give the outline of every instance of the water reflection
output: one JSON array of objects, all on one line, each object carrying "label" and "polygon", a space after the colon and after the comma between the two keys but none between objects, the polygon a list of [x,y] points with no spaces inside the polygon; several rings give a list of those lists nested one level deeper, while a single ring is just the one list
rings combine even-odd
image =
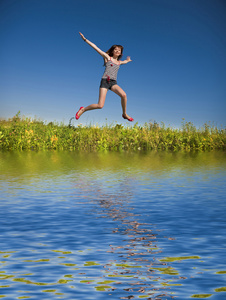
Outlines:
[{"label": "water reflection", "polygon": [[[110,250],[107,250],[108,253],[113,253],[117,258],[112,262],[103,266],[108,273],[104,276],[116,279],[117,281],[106,280],[101,283],[106,286],[98,288],[104,290],[109,289],[113,290],[120,289],[118,285],[123,285],[121,288],[121,295],[124,290],[131,295],[121,297],[121,299],[146,298],[151,299],[158,299],[173,298],[173,294],[169,288],[183,286],[183,281],[188,277],[180,276],[179,271],[170,265],[170,262],[195,259],[200,259],[200,256],[169,257],[162,259],[157,259],[162,250],[158,248],[158,230],[149,223],[142,223],[137,221],[140,215],[133,212],[134,208],[129,205],[133,196],[133,181],[124,180],[120,182],[115,194],[111,192],[107,188],[108,194],[94,182],[86,182],[79,185],[85,194],[92,192],[92,196],[96,203],[99,203],[100,209],[97,207],[95,212],[102,217],[117,223],[117,227],[113,228],[112,232],[124,237],[123,242],[110,244]],[[175,240],[175,238],[165,236],[164,238],[170,240]],[[89,282],[95,285],[95,281],[90,281],[86,279],[85,283]],[[98,188],[95,189],[91,188],[94,186]]]},{"label": "water reflection", "polygon": [[[1,179],[2,192],[0,203],[0,247],[0,297],[8,299],[22,299],[26,298],[39,299],[59,298],[68,299],[169,299],[174,297],[178,299],[199,298],[206,298],[213,294],[216,299],[223,299],[224,289],[225,264],[223,264],[223,244],[225,197],[223,186],[225,175],[225,157],[223,152],[203,153],[110,153],[24,152],[12,153],[0,153]],[[211,216],[211,226],[207,222]]]},{"label": "water reflection", "polygon": [[[97,214],[104,218],[110,219],[117,223],[117,227],[113,228],[112,233],[119,234],[124,236],[123,244],[119,243],[110,244],[110,250],[107,250],[107,253],[113,253],[116,258],[110,263],[108,262],[104,267],[106,271],[105,280],[101,283],[105,286],[98,287],[105,290],[110,289],[113,291],[120,289],[119,285],[123,285],[121,289],[131,294],[121,299],[131,299],[142,295],[148,297],[154,296],[159,297],[167,296],[166,291],[164,294],[160,291],[167,289],[160,284],[167,283],[161,276],[154,274],[156,269],[161,271],[161,274],[178,275],[173,268],[169,267],[163,268],[166,263],[157,261],[155,257],[156,250],[161,253],[157,247],[157,234],[153,233],[153,229],[146,229],[144,223],[140,223],[136,220],[137,214],[132,212],[132,209],[129,204],[133,189],[131,184],[127,181],[119,184],[118,192],[116,194],[112,193],[106,193],[98,187],[93,192],[93,196],[96,202],[99,203],[101,209],[96,208]],[[92,188],[93,184],[85,184],[85,192],[89,192],[90,188]],[[108,278],[115,279],[109,281]]]},{"label": "water reflection", "polygon": [[110,172],[110,173],[128,171],[132,174],[136,175],[145,172],[154,172],[155,176],[162,175],[166,172],[170,172],[175,171],[179,174],[182,169],[184,173],[195,172],[202,170],[209,171],[216,173],[222,167],[222,163],[225,167],[225,153],[221,151],[207,152],[204,153],[200,152],[189,153],[177,152],[138,152],[108,153],[96,152],[92,153],[78,152],[59,152],[55,151],[39,152],[17,152],[0,152],[0,165],[1,173],[18,179],[23,175],[39,175],[50,174],[55,171],[57,175],[67,174],[70,172],[89,172],[94,175],[96,171],[102,170]]}]

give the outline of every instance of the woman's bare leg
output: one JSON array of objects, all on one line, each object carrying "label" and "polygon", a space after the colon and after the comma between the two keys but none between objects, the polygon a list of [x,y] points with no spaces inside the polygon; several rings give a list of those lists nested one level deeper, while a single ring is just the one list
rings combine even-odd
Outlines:
[{"label": "woman's bare leg", "polygon": [[104,105],[108,89],[104,88],[100,88],[99,91],[99,99],[97,104],[92,104],[84,108],[82,108],[77,114],[79,118],[84,112],[91,110],[98,109],[102,109]]},{"label": "woman's bare leg", "polygon": [[124,92],[122,88],[121,88],[117,85],[113,85],[111,89],[111,91],[115,92],[115,93],[121,97],[121,103],[123,114],[124,117],[128,119],[132,117],[130,117],[128,116],[126,112],[127,104],[127,96],[125,92]]}]

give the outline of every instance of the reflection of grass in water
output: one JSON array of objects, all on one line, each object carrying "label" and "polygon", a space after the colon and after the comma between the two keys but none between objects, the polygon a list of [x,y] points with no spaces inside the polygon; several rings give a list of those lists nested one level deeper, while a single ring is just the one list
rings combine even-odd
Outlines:
[{"label": "reflection of grass in water", "polygon": [[28,118],[21,118],[19,113],[11,119],[0,121],[0,135],[1,149],[9,150],[22,149],[42,149],[97,150],[112,150],[114,151],[131,149],[134,150],[148,149],[173,150],[200,150],[225,149],[226,139],[225,129],[220,129],[205,123],[202,128],[198,129],[190,122],[182,121],[182,125],[180,129],[175,129],[167,127],[162,123],[160,125],[156,123],[147,123],[140,127],[137,122],[133,127],[126,127],[120,124],[112,125],[106,125],[101,127],[97,126],[85,126],[79,125],[76,127],[55,124],[51,121],[48,125],[39,120],[32,120]]},{"label": "reflection of grass in water", "polygon": [[182,284],[171,284],[165,283],[161,283],[161,285],[166,286],[182,286]]},{"label": "reflection of grass in water", "polygon": [[98,286],[94,288],[98,291],[105,291],[109,289],[113,289],[111,288],[113,287],[105,285],[103,286]]},{"label": "reflection of grass in water", "polygon": [[217,272],[215,273],[217,274],[226,274],[226,271],[219,271]]},{"label": "reflection of grass in water", "polygon": [[104,285],[116,282],[117,281],[111,280],[104,280],[106,281],[98,282],[96,283],[99,284],[104,284]]},{"label": "reflection of grass in water", "polygon": [[99,266],[101,265],[93,261],[88,261],[86,262],[85,262],[84,266]]},{"label": "reflection of grass in water", "polygon": [[[129,280],[133,278],[137,278],[137,274],[108,274],[104,275],[110,279],[108,280],[102,280],[94,279],[87,277],[83,280],[79,280],[80,284],[85,284],[89,285],[97,292],[106,292],[109,290],[114,290],[115,284],[121,283],[125,280]],[[58,281],[50,283],[36,282],[29,280],[26,278],[17,278],[13,275],[7,275],[5,271],[1,271],[0,275],[0,279],[7,279],[11,280],[15,282],[19,282],[32,285],[40,286],[44,286],[48,289],[42,290],[42,292],[58,295],[65,295],[62,293],[58,293],[56,289],[51,289],[51,286],[55,286],[61,284],[70,286],[70,289],[74,287],[69,285],[73,282],[76,274],[71,274],[68,272],[64,275],[64,279],[59,279]],[[178,271],[171,267],[162,267],[152,268],[148,271],[158,272],[165,275],[179,275]],[[199,259],[199,256],[187,256],[183,257],[166,257],[160,261],[172,262],[187,259]],[[125,263],[113,263],[110,265],[124,269],[128,268],[128,269],[136,267],[137,268],[142,268],[142,266]],[[173,286],[183,286],[179,283],[174,283],[174,280],[170,280],[167,282],[161,282],[160,285],[164,288],[170,287],[173,288]],[[93,261],[87,261],[83,263],[83,267],[90,267],[101,266],[101,264],[97,262]],[[190,297],[193,298],[207,298],[213,295],[211,294],[195,294]],[[32,261],[36,263],[45,262],[49,262],[50,260],[39,259],[37,260],[30,260],[26,262]],[[216,288],[214,292],[226,292],[226,287]],[[69,267],[76,265],[77,264],[70,264],[66,263],[62,264],[68,269],[73,269]],[[147,295],[138,295],[137,298],[149,298],[151,294]],[[73,254],[73,252],[68,251],[60,251],[56,250],[53,252],[60,252],[66,254],[66,252],[69,254]],[[2,285],[0,287],[5,288],[10,287],[10,285]],[[216,273],[222,274],[226,273],[225,271],[220,271]],[[145,284],[147,278],[143,278]],[[26,275],[32,275],[32,273],[27,273]],[[140,282],[141,287],[144,282]],[[156,281],[153,277],[152,282]],[[26,295],[21,297],[27,297]],[[173,281],[172,283],[169,281]]]},{"label": "reflection of grass in water", "polygon": [[[12,281],[16,282],[20,282],[24,283],[29,284],[40,286],[44,286],[60,284],[66,284],[74,280],[59,279],[57,282],[50,283],[34,282],[35,281],[28,280],[24,278],[13,278]],[[7,275],[3,278],[0,279],[4,280],[14,277],[14,275]],[[69,275],[65,275],[65,277],[69,277]]]},{"label": "reflection of grass in water", "polygon": [[64,277],[70,278],[74,278],[73,275],[69,274],[70,275],[64,275]]},{"label": "reflection of grass in water", "polygon": [[171,262],[184,260],[191,259],[200,259],[200,257],[198,256],[186,256],[184,257],[167,257],[163,259],[160,259],[161,262]]},{"label": "reflection of grass in water", "polygon": [[59,282],[57,283],[63,284],[67,284],[67,283],[72,281],[74,280],[69,280],[61,279],[57,281]]},{"label": "reflection of grass in water", "polygon": [[55,250],[50,250],[57,253],[68,254],[72,254],[72,252],[71,251],[67,251]]},{"label": "reflection of grass in water", "polygon": [[76,266],[78,264],[70,263],[60,263],[60,265],[69,266]]},{"label": "reflection of grass in water", "polygon": [[226,292],[226,287],[220,287],[222,288],[217,288],[216,287],[215,292]]},{"label": "reflection of grass in water", "polygon": [[116,274],[118,275],[106,275],[109,277],[117,277],[115,278],[119,277],[132,278],[135,276],[133,275],[122,275]]},{"label": "reflection of grass in water", "polygon": [[179,275],[178,271],[171,267],[167,267],[165,268],[154,268],[150,269],[150,271],[155,270],[160,271],[161,274],[172,275]]},{"label": "reflection of grass in water", "polygon": [[88,284],[96,281],[94,280],[81,280],[80,283],[84,283]]},{"label": "reflection of grass in water", "polygon": [[207,298],[212,296],[214,294],[195,294],[190,297],[194,298]]},{"label": "reflection of grass in water", "polygon": [[[133,262],[132,263],[128,261],[128,263],[115,263],[108,264],[108,267],[112,266],[113,268],[117,267],[120,271],[116,273],[114,270],[110,272],[106,270],[105,278],[102,279],[102,281],[99,279],[95,279],[87,274],[85,278],[84,277],[79,281],[81,285],[82,284],[90,285],[91,289],[95,290],[97,292],[106,292],[109,290],[115,290],[115,284],[122,284],[123,282],[127,282],[133,279],[138,280],[137,277],[140,272],[144,267],[140,265]],[[57,285],[68,285],[68,287],[72,288],[74,287],[69,285],[73,283],[74,279],[78,274],[68,271],[65,272],[62,278],[52,282],[38,282],[31,280],[31,278],[24,276],[36,275],[32,273],[28,273],[24,274],[23,273],[24,277],[17,277],[14,275],[6,274],[5,271],[1,271],[0,275],[0,279],[7,280],[23,284],[44,287],[46,288],[42,292],[58,295],[61,293],[56,293],[55,289]],[[100,267],[98,266],[103,266],[100,262],[94,261],[84,261],[81,266],[78,263],[79,269],[83,268],[83,270],[88,269],[95,269]],[[47,264],[54,260],[50,259],[37,259],[23,260],[28,266],[32,263],[35,264]],[[152,271],[159,271],[163,274],[176,275],[179,273],[175,269],[168,267],[158,268]],[[71,254],[75,253],[70,251],[56,250],[51,250],[52,255],[55,252],[57,259],[58,257],[58,253],[64,254],[67,259]],[[74,270],[73,266],[77,265],[73,263],[58,263],[66,268],[64,270]],[[145,281],[139,283],[140,285],[145,284],[147,279],[144,274],[143,280]],[[145,298],[145,295],[142,295],[142,298]],[[120,272],[126,272],[124,274]]]},{"label": "reflection of grass in water", "polygon": [[48,262],[51,260],[49,259],[41,259],[37,260],[24,260],[24,262]]},{"label": "reflection of grass in water", "polygon": [[[25,277],[15,277],[15,275],[8,275],[5,271],[1,271],[0,278],[2,280],[10,280],[18,283],[39,286],[43,286],[47,287],[59,285],[65,285],[69,284],[74,281],[75,274],[67,274],[63,276],[65,277],[55,282],[38,282],[30,280]],[[92,285],[94,289],[98,292],[102,292],[106,291],[110,289],[115,289],[110,285],[113,283],[117,283],[120,281],[114,280],[107,280],[99,281],[88,278],[80,281],[81,284],[88,284]],[[92,268],[96,266],[101,266],[101,264],[94,261],[87,261],[83,263],[83,267],[90,267]],[[36,263],[49,262],[51,259],[40,259],[36,260],[25,260],[26,264],[31,262]],[[47,293],[53,293],[56,295],[64,295],[61,293],[56,293],[56,290],[50,288],[41,291]],[[120,274],[111,276],[114,277],[134,278],[134,275],[123,275]],[[70,263],[62,263],[66,268],[71,267],[77,265]],[[134,267],[136,266],[131,266],[127,264],[118,264],[118,267]],[[0,287],[4,288],[11,287],[10,285],[3,285]],[[23,276],[35,275],[32,273],[27,273]],[[53,252],[66,252],[64,251],[59,251],[57,250]],[[69,254],[73,253],[68,251],[68,255]],[[72,288],[74,286],[69,286]]]},{"label": "reflection of grass in water", "polygon": [[142,268],[142,266],[137,266],[125,264],[115,264],[115,266],[117,266],[125,268]]}]

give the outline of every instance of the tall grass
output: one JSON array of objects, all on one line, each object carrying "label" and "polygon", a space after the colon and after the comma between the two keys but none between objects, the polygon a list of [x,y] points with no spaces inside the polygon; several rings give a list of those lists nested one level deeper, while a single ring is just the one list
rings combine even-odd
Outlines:
[{"label": "tall grass", "polygon": [[105,125],[101,127],[95,126],[86,126],[78,125],[75,127],[52,123],[46,124],[41,121],[23,117],[23,119],[19,113],[11,119],[0,121],[0,149],[5,150],[27,150],[31,149],[36,150],[52,149],[67,150],[110,150],[114,151],[123,150],[149,150],[153,149],[160,150],[199,150],[201,151],[219,149],[225,150],[226,130],[218,128],[209,124],[204,124],[201,128],[197,128],[190,122],[182,121],[181,128],[177,129],[166,127],[163,123],[160,125],[156,123],[147,123],[143,126],[139,126],[137,123],[132,127],[126,127],[120,124],[112,125],[111,126]]}]

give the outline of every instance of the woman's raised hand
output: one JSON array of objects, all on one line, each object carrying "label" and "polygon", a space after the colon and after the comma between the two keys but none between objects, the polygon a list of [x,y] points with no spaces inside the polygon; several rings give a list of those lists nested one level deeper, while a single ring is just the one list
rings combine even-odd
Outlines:
[{"label": "woman's raised hand", "polygon": [[93,43],[86,38],[84,36],[80,31],[79,33],[80,35],[83,40],[95,50],[105,59],[108,60],[110,59],[109,55],[105,52],[104,52],[100,49]]},{"label": "woman's raised hand", "polygon": [[132,61],[129,55],[126,59],[128,62]]},{"label": "woman's raised hand", "polygon": [[85,39],[84,35],[80,32],[79,33],[83,40],[85,40]]}]

